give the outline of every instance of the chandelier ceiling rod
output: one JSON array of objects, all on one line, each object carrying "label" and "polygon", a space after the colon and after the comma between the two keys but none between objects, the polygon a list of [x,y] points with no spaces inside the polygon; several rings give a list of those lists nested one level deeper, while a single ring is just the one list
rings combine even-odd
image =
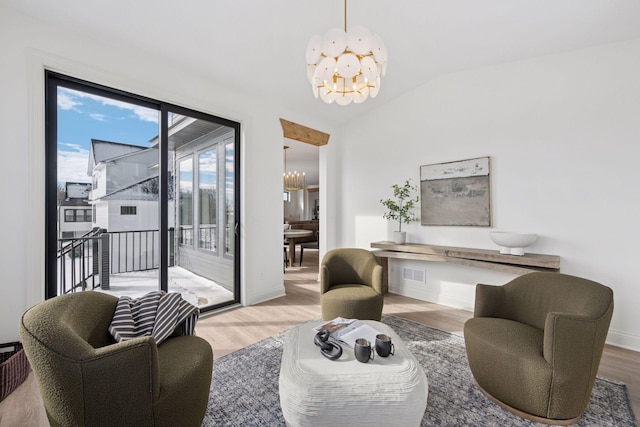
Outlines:
[{"label": "chandelier ceiling rod", "polygon": [[344,0],[344,31],[346,34],[347,30],[347,0]]}]

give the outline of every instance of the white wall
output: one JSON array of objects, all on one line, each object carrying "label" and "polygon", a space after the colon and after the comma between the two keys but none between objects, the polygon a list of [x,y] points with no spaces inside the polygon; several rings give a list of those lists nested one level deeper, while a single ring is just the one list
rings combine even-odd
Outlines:
[{"label": "white wall", "polygon": [[289,191],[289,201],[283,201],[284,217],[284,221],[286,222],[303,220],[307,218],[305,218],[305,190],[296,190],[292,191]]},{"label": "white wall", "polygon": [[284,209],[284,221],[286,222],[304,220],[313,220],[313,210],[315,205],[319,199],[319,191],[316,185],[316,191],[308,191],[310,187],[306,187],[305,190],[297,190],[289,192],[289,201],[283,201]]},{"label": "white wall", "polygon": [[[615,309],[608,339],[610,343],[640,350],[640,287],[636,266],[639,260],[640,154],[640,39],[549,56],[447,75],[425,85],[360,120],[358,128],[342,127],[332,148],[329,164],[339,164],[329,193],[335,196],[331,203],[337,213],[327,226],[336,225],[336,246],[367,245],[371,240],[389,240],[392,227],[380,219],[384,209],[378,201],[391,195],[391,185],[411,177],[418,184],[420,165],[487,156],[491,157],[493,228],[425,227],[413,222],[408,228],[408,239],[414,242],[497,249],[489,238],[489,230],[521,231],[539,233],[539,238],[529,251],[561,256],[561,272],[593,279],[614,288]],[[466,308],[473,308],[474,286],[477,282],[501,284],[515,277],[474,268],[437,263],[392,261],[391,290]],[[402,281],[398,273],[401,266],[426,269],[427,284]]]},{"label": "white wall", "polygon": [[188,69],[179,64],[162,62],[129,46],[112,46],[92,39],[90,34],[74,34],[35,21],[0,5],[0,90],[0,142],[11,149],[11,156],[0,156],[0,192],[10,194],[18,209],[2,209],[3,223],[13,225],[3,231],[3,241],[12,243],[0,245],[0,343],[18,339],[18,321],[24,310],[43,299],[44,291],[44,126],[43,67],[145,96],[170,102],[241,122],[242,129],[240,158],[243,169],[241,183],[243,214],[241,218],[242,303],[250,304],[284,294],[281,251],[282,195],[282,130],[278,118],[283,117],[331,132],[330,127],[282,108],[215,84],[204,71]]}]

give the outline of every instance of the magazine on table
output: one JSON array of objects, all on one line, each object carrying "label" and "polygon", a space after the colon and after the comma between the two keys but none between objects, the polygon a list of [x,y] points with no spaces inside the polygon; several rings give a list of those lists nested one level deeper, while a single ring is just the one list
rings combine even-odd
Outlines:
[{"label": "magazine on table", "polygon": [[332,338],[343,342],[351,347],[355,347],[355,340],[359,338],[366,338],[374,347],[375,343],[376,335],[382,333],[374,328],[356,319],[346,319],[341,317],[337,317],[315,328],[314,331],[318,332],[322,330],[327,330]]}]

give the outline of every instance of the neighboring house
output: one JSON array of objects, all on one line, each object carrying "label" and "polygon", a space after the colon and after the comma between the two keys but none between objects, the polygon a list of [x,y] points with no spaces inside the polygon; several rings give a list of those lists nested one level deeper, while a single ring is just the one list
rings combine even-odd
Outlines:
[{"label": "neighboring house", "polygon": [[[144,147],[103,140],[92,139],[87,170],[92,179],[93,185],[89,202],[93,208],[93,225],[111,233],[110,244],[110,262],[112,266],[112,272],[117,272],[157,268],[159,260],[158,254],[159,236],[159,204],[158,149],[154,147]],[[169,212],[173,212],[173,191],[169,191]],[[174,227],[173,215],[169,215],[169,228]],[[171,174],[169,187],[173,188]]]},{"label": "neighboring house", "polygon": [[[92,139],[91,143],[88,166],[88,174],[92,177],[93,187],[90,200],[92,206],[95,226],[114,232],[140,230],[158,230],[158,152],[157,148],[148,148],[115,142]],[[171,217],[169,226],[173,228],[173,221]]]},{"label": "neighboring house", "polygon": [[[158,230],[158,176],[152,176],[121,189],[92,200],[94,212],[94,224],[111,232],[127,231]],[[169,195],[169,211],[173,213],[173,194],[172,191]],[[170,214],[169,223],[170,228],[174,226],[173,218]]]},{"label": "neighboring house", "polygon": [[58,203],[58,237],[62,239],[78,237],[86,233],[92,229],[92,208],[88,201],[89,193],[90,195],[92,185],[89,183],[66,182],[65,185],[65,198]]}]

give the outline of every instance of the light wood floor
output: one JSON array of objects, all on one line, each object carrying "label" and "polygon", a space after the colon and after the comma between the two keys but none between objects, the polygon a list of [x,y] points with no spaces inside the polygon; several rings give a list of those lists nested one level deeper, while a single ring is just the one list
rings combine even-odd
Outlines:
[{"label": "light wood floor", "polygon": [[[224,312],[200,318],[197,328],[197,334],[210,342],[214,350],[214,358],[218,358],[265,338],[279,333],[299,323],[320,317],[317,251],[305,251],[303,267],[287,268],[285,275],[286,296],[252,306],[231,309]],[[387,294],[385,298],[384,313],[392,314],[422,323],[435,328],[461,335],[464,322],[472,316],[471,312],[443,306],[393,294]],[[32,373],[26,382],[0,404],[0,427],[17,426],[48,426],[35,380]],[[611,346],[606,346],[603,355],[598,375],[603,378],[626,383],[636,419],[640,424],[640,353]]]}]

